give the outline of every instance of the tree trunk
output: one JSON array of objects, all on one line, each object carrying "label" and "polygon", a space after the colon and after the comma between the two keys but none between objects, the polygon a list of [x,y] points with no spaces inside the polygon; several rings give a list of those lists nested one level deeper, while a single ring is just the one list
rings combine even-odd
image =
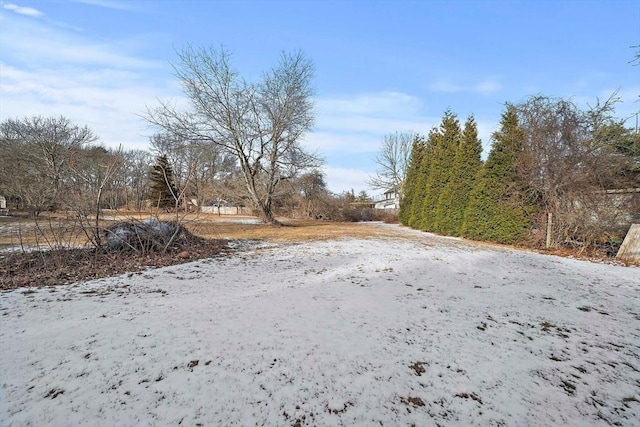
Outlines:
[{"label": "tree trunk", "polygon": [[272,210],[271,206],[271,202],[270,200],[266,202],[260,201],[257,203],[259,211],[259,215],[264,222],[270,225],[276,226],[280,226],[282,225],[275,217]]}]

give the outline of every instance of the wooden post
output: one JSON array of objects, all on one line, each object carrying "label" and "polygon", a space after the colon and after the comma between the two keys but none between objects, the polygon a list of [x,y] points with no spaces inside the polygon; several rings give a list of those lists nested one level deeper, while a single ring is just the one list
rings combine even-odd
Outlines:
[{"label": "wooden post", "polygon": [[552,216],[553,216],[551,212],[549,212],[547,216],[547,222],[546,243],[546,247],[548,250],[551,246],[552,240]]}]

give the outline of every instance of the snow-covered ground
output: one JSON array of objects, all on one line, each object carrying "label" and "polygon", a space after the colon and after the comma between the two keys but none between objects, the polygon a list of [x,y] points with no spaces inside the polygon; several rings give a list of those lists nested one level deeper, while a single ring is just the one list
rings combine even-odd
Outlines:
[{"label": "snow-covered ground", "polygon": [[52,288],[22,289],[0,294],[0,426],[211,426],[374,425],[535,426],[640,425],[640,269],[593,263],[481,245],[399,230],[399,237],[370,240],[349,239],[253,249],[225,258],[201,261],[86,283]]}]

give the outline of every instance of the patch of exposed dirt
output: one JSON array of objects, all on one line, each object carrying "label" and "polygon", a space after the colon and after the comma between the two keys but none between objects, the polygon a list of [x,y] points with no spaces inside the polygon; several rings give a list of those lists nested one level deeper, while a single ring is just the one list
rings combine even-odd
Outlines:
[{"label": "patch of exposed dirt", "polygon": [[229,251],[229,240],[217,239],[206,239],[189,234],[164,251],[142,253],[134,251],[102,251],[92,248],[61,249],[24,252],[15,252],[0,256],[0,290],[7,290],[23,287],[34,286],[38,287],[59,285],[112,276],[123,273],[140,271],[150,267],[162,267],[189,262],[194,260],[214,257]]},{"label": "patch of exposed dirt", "polygon": [[422,374],[426,372],[426,370],[424,366],[428,363],[425,362],[415,362],[414,364],[409,366],[409,368],[413,370],[417,376],[421,376]]},{"label": "patch of exposed dirt", "polygon": [[412,405],[415,407],[422,407],[426,405],[426,403],[419,397],[409,397],[405,398],[401,398],[401,401],[407,405]]}]

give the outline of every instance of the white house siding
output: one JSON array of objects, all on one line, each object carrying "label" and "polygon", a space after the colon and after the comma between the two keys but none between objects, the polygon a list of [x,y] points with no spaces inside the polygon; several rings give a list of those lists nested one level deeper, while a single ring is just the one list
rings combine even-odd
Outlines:
[{"label": "white house siding", "polygon": [[215,206],[204,206],[200,208],[202,213],[211,213],[221,215],[251,215],[252,212],[250,208],[244,207]]}]

